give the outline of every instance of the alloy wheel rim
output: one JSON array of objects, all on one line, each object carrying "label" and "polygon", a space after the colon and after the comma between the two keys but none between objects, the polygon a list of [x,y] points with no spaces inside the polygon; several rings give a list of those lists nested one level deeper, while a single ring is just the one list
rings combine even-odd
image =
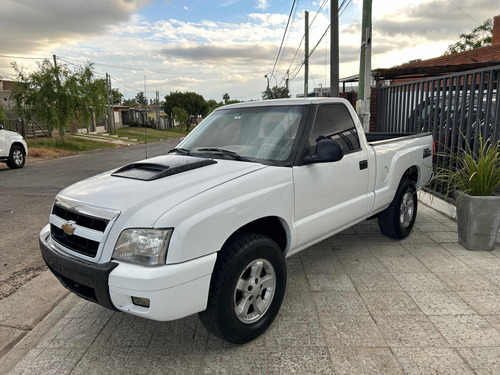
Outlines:
[{"label": "alloy wheel rim", "polygon": [[408,228],[413,218],[414,212],[414,199],[412,190],[407,190],[404,195],[401,202],[400,209],[400,215],[399,219],[401,224],[403,228]]},{"label": "alloy wheel rim", "polygon": [[276,288],[276,275],[273,265],[267,260],[262,258],[254,260],[248,264],[238,278],[235,287],[233,298],[234,311],[238,319],[245,324],[250,324],[255,322],[262,318],[269,308],[273,300]]},{"label": "alloy wheel rim", "polygon": [[21,151],[19,150],[15,150],[13,154],[13,159],[15,164],[17,165],[21,165],[23,160],[23,155]]}]

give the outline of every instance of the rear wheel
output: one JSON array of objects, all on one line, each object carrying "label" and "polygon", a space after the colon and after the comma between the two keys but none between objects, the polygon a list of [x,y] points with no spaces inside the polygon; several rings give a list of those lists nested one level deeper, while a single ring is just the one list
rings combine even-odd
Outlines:
[{"label": "rear wheel", "polygon": [[14,144],[11,148],[8,161],[7,162],[8,167],[14,169],[23,167],[25,163],[25,153],[23,149],[19,146]]},{"label": "rear wheel", "polygon": [[229,342],[241,344],[253,340],[264,332],[274,320],[280,308],[286,288],[286,266],[282,251],[274,241],[263,235],[251,233],[241,233],[230,239],[220,252],[215,267],[211,282],[207,309],[199,314],[200,319],[206,328],[214,335]]},{"label": "rear wheel", "polygon": [[400,183],[393,200],[387,209],[378,214],[378,220],[379,227],[383,235],[396,239],[402,239],[408,236],[411,232],[414,225],[417,213],[417,202],[416,189],[413,181],[404,178]]}]

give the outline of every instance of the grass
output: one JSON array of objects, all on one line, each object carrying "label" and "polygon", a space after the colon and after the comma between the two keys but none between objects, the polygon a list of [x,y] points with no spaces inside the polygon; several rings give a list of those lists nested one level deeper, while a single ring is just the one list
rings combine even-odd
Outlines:
[{"label": "grass", "polygon": [[118,146],[110,143],[101,142],[67,136],[64,139],[59,137],[47,138],[39,138],[35,140],[31,139],[26,139],[28,146],[28,157],[51,158],[71,155],[78,152],[95,150],[105,148],[113,148]]},{"label": "grass", "polygon": [[184,127],[180,132],[178,129],[161,130],[157,130],[149,128],[137,127],[126,127],[117,129],[115,134],[121,137],[127,137],[131,138],[136,139],[141,142],[144,142],[146,138],[145,133],[147,134],[147,141],[157,141],[167,139],[183,137],[187,135],[188,133]]},{"label": "grass", "polygon": [[[121,147],[111,143],[94,140],[90,137],[85,139],[76,137],[66,136],[64,139],[59,137],[31,139],[26,139],[28,146],[28,156],[38,158],[54,158],[71,155],[78,152],[95,150],[99,149]],[[148,142],[158,141],[166,139],[179,138],[187,135],[188,133],[185,128],[180,131],[178,129],[158,130],[147,128],[146,133]],[[124,127],[116,130],[115,134],[121,137],[127,137],[131,139],[137,139],[138,142],[144,142],[146,137],[145,132],[145,128],[141,127]],[[112,141],[118,138],[98,134],[94,138],[99,139]]]}]

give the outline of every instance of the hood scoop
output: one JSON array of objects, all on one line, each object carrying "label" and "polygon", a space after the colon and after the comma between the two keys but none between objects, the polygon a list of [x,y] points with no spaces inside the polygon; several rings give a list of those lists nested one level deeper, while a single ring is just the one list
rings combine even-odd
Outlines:
[{"label": "hood scoop", "polygon": [[110,175],[112,176],[147,181],[151,181],[199,168],[218,163],[215,160],[184,156],[170,155],[167,160],[167,163],[157,163],[139,162],[130,164],[119,169]]}]

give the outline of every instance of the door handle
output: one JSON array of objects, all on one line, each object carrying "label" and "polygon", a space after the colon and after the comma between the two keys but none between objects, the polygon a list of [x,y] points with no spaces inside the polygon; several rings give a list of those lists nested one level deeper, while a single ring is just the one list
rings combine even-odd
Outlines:
[{"label": "door handle", "polygon": [[368,162],[367,160],[363,160],[359,162],[359,166],[360,170],[363,170],[368,168]]}]

